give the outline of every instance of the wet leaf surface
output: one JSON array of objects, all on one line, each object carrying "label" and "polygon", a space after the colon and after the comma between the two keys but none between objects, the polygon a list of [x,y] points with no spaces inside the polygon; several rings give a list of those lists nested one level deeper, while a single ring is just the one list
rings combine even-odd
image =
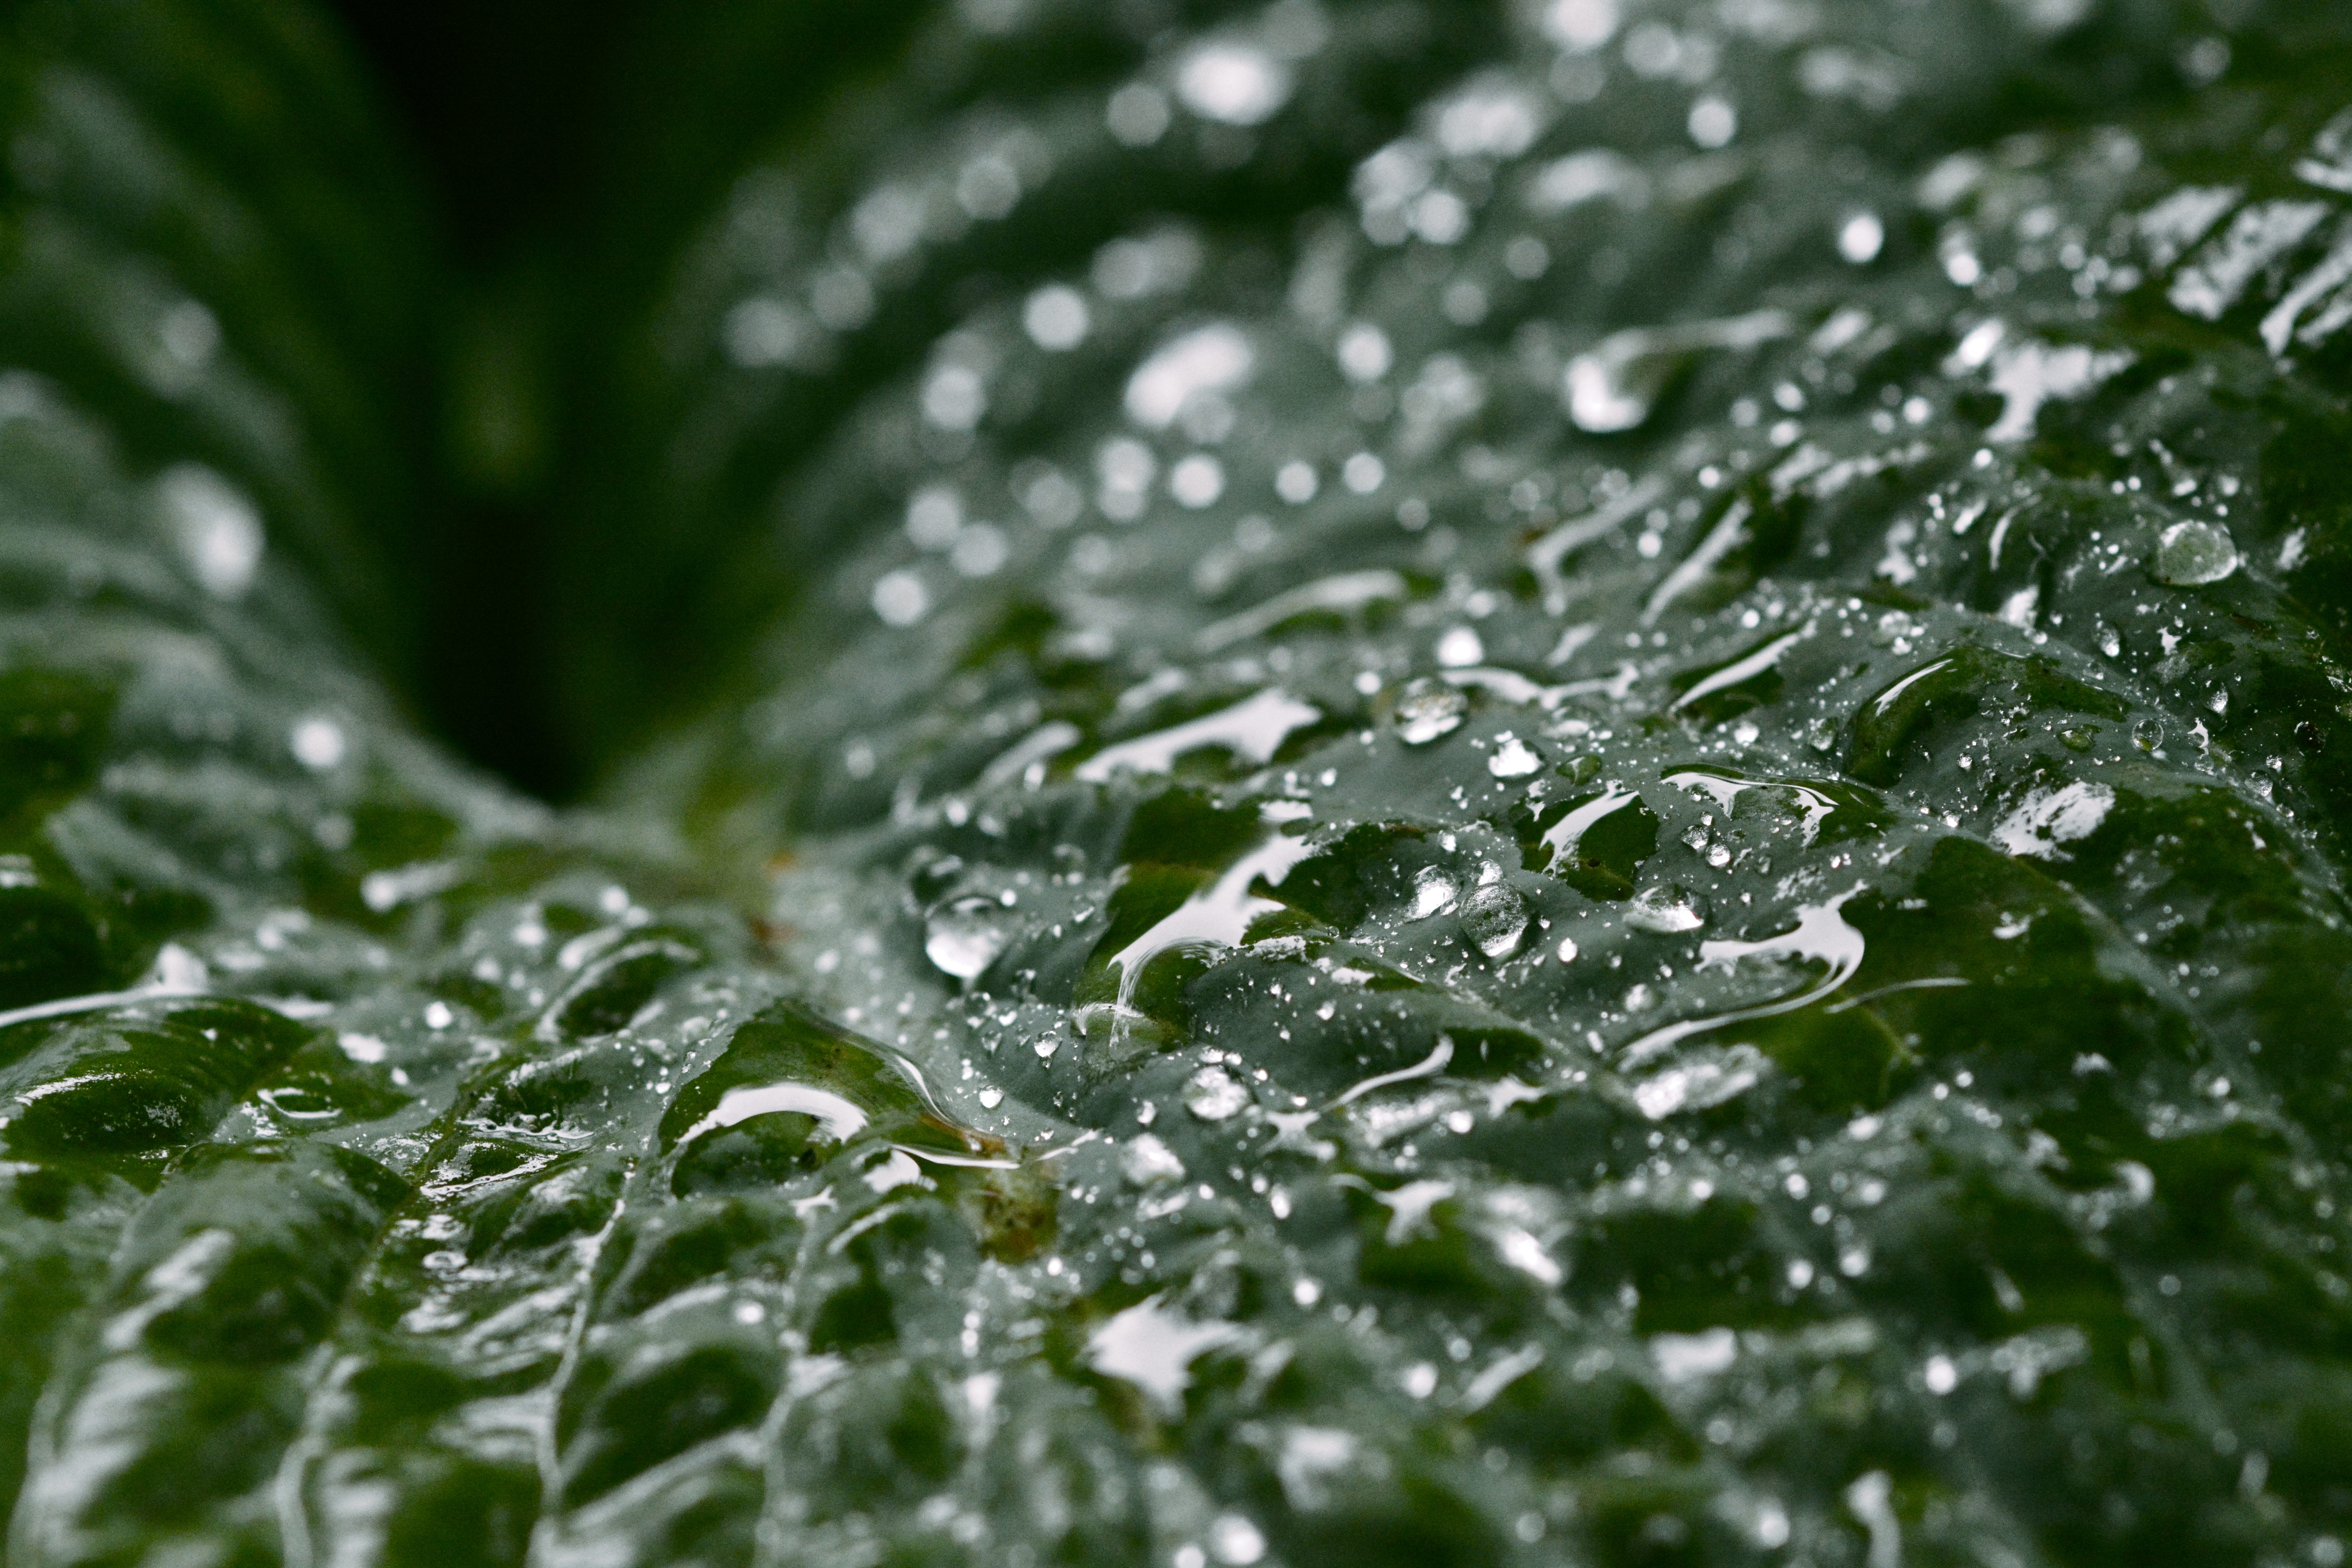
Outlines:
[{"label": "wet leaf surface", "polygon": [[[963,6],[919,26],[903,79],[851,87],[817,142],[784,135],[730,185],[610,345],[613,489],[571,564],[603,649],[577,673],[615,733],[660,723],[593,812],[553,813],[484,783],[419,738],[336,630],[399,584],[360,561],[381,318],[347,309],[405,220],[332,188],[329,153],[268,129],[335,79],[239,30],[258,16],[155,3],[25,31],[5,108],[18,157],[1,284],[0,632],[0,1439],[14,1560],[32,1563],[2340,1563],[2352,1518],[2347,1183],[2347,518],[2352,37],[2326,9],[2118,5],[1200,6],[1148,46],[1093,5]],[[183,29],[168,70],[129,31],[152,14]],[[249,57],[248,113],[205,107]]]}]

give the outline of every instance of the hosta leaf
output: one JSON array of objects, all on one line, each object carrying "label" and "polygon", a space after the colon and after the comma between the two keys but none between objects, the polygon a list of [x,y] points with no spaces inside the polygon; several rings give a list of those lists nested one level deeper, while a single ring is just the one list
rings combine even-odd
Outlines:
[{"label": "hosta leaf", "polygon": [[581,698],[606,739],[667,717],[594,813],[554,814],[469,774],[414,733],[358,661],[411,586],[355,555],[405,395],[349,293],[409,242],[404,209],[336,194],[351,171],[390,167],[296,18],[152,0],[25,14],[6,114],[88,180],[21,183],[1,279],[0,650],[0,1450],[13,1563],[1536,1563],[2340,1561],[2347,1377],[2344,631],[2346,29],[2325,11],[2148,5],[1183,8],[965,5],[917,20],[901,72],[791,117],[697,227],[646,296],[604,321],[580,481],[602,495],[566,549]]}]

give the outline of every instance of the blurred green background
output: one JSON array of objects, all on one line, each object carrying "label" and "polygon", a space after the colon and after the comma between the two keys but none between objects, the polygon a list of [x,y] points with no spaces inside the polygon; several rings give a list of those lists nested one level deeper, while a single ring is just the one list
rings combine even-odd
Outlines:
[{"label": "blurred green background", "polygon": [[[680,0],[345,0],[338,8],[424,173],[451,268],[436,382],[437,452],[430,514],[415,541],[433,583],[413,693],[428,721],[476,759],[545,797],[576,795],[595,761],[562,715],[553,620],[562,583],[546,566],[562,530],[568,452],[603,364],[583,331],[638,301],[654,286],[680,231],[719,195],[755,147],[791,132],[818,96],[847,74],[885,64],[928,6],[912,0],[840,5]],[[696,105],[690,116],[661,110],[678,101]]]}]

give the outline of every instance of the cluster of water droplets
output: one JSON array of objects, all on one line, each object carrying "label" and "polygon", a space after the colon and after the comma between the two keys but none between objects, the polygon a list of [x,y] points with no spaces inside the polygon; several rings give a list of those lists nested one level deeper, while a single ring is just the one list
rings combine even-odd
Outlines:
[{"label": "cluster of water droplets", "polygon": [[[2288,65],[2261,96],[2280,136],[2219,184],[2199,138],[2233,138],[2232,47],[2291,56],[2287,20],[2145,40],[2067,5],[1636,5],[1234,7],[1153,41],[1098,6],[985,3],[944,16],[871,109],[882,133],[743,178],[675,269],[644,422],[668,538],[764,614],[751,700],[669,742],[633,798],[759,894],[748,921],[651,833],[524,807],[441,764],[306,635],[252,542],[284,510],[184,466],[144,485],[34,383],[0,381],[14,605],[107,604],[0,686],[27,778],[0,893],[52,957],[2,1003],[10,1256],[40,1260],[42,1331],[6,1383],[29,1458],[10,1550],[46,1563],[238,1548],[264,1561],[826,1562],[1850,1561],[2155,1555],[2340,1563],[2346,1520],[2323,1437],[2343,1403],[2342,768],[2340,451],[2347,132]],[[145,373],[158,397],[197,394],[155,367],[229,351],[165,312]],[[2058,36],[2102,69],[2039,76]],[[2039,128],[2000,123],[2030,84]]]},{"label": "cluster of water droplets", "polygon": [[[856,471],[954,488],[967,514],[1007,519],[1007,576],[959,582],[889,541],[833,575],[833,605],[915,572],[924,605],[822,666],[934,671],[912,701],[784,676],[719,775],[768,781],[739,826],[837,832],[839,848],[780,882],[780,910],[824,889],[824,929],[889,930],[895,897],[857,877],[951,858],[973,885],[921,889],[916,932],[853,960],[824,936],[827,994],[868,1020],[899,1010],[1012,1108],[1051,1108],[1138,1196],[1066,1208],[1060,1256],[1119,1308],[1087,1339],[1087,1363],[1247,1449],[1271,1415],[1193,1394],[1202,1366],[1288,1362],[1339,1321],[1407,1421],[1465,1422],[1634,1367],[1696,1445],[1708,1513],[1646,1513],[1627,1526],[1727,1552],[1955,1531],[1960,1513],[1897,1488],[1878,1458],[1775,1460],[1769,1390],[1848,1376],[1954,1462],[2069,1377],[2079,1400],[2161,1399],[2130,1367],[2183,1322],[2176,1281],[2103,1384],[2088,1329],[2047,1317],[1984,1226],[2057,1225],[2105,1271],[2107,1226],[2149,1196],[2147,1159],[2109,1160],[2111,1182],[1983,1205],[1941,1161],[2003,1184],[2091,1160],[2034,1099],[2118,1093],[2141,1124],[2214,1137],[2252,1111],[2267,1006],[2210,986],[2266,941],[2181,909],[2192,841],[2261,861],[2283,930],[2332,931],[2326,699],[2264,714],[2239,690],[2312,636],[2287,584],[2308,550],[2213,427],[2236,393],[2295,374],[2260,322],[2336,289],[2327,218],[2233,238],[2234,194],[2180,239],[2158,130],[2042,133],[1955,154],[1890,131],[1881,158],[1814,156],[1835,125],[1934,116],[2039,37],[2038,13],[1935,84],[1879,45],[1781,18],[1733,27],[1561,6],[1533,52],[1441,95],[1358,168],[1339,213],[1302,227],[1276,306],[1228,289],[1252,253],[1215,239],[1144,329],[1048,344],[1012,299],[958,328],[1008,386],[1033,375],[1119,389],[1096,414],[975,419],[971,441],[918,455],[893,435],[847,434],[795,484],[814,501]],[[1349,1508],[1318,1474],[1392,1474],[1366,1444],[1388,1418],[1333,1410],[1287,1463],[1269,1540],[1302,1542]],[[1506,1441],[1482,1540],[1530,1550],[1596,1504]],[[2163,374],[2116,302],[2153,295],[2188,317],[2253,328],[2194,371]],[[1883,1316],[1981,1288],[1990,1314],[1915,1339]],[[1973,1249],[1982,1286],[1932,1282],[1910,1258],[1948,1244]],[[1517,1291],[1563,1302],[1559,1326],[1511,1339]],[[805,618],[772,643],[779,672],[824,656]],[[2229,1489],[2244,1438],[2231,1426],[2197,1447]],[[2105,1526],[2129,1534],[2154,1500],[2116,1485]],[[1238,1314],[1214,1274],[1276,1268]],[[2022,1504],[1955,1481],[1984,1520]],[[1962,1416],[1965,1364],[1995,1398]],[[1707,266],[1666,273],[1642,257],[1696,253]],[[2084,1037],[2128,1035],[2130,1067]],[[985,889],[1029,874],[1017,906]]]}]

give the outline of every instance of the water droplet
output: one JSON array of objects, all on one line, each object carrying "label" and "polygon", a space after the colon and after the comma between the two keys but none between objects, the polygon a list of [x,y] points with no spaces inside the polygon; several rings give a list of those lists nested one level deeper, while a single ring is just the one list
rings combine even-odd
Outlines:
[{"label": "water droplet", "polygon": [[1224,492],[1225,478],[1223,467],[1215,458],[1204,453],[1193,453],[1180,460],[1171,471],[1170,492],[1180,504],[1190,510],[1201,510],[1213,504]]},{"label": "water droplet", "polygon": [[1350,326],[1340,337],[1336,353],[1342,372],[1351,380],[1360,383],[1376,381],[1387,374],[1393,363],[1393,352],[1388,334],[1376,325],[1360,322]]},{"label": "water droplet", "polygon": [[1184,1101],[1187,1110],[1201,1121],[1214,1122],[1225,1121],[1241,1111],[1251,1101],[1248,1090],[1221,1068],[1213,1066],[1201,1068],[1187,1084]]},{"label": "water droplet", "polygon": [[1147,146],[1157,142],[1167,132],[1172,116],[1166,94],[1148,83],[1128,83],[1112,93],[1106,107],[1106,122],[1115,139],[1129,146]]},{"label": "water droplet", "polygon": [[1654,1336],[1651,1342],[1652,1356],[1662,1376],[1670,1384],[1681,1383],[1727,1371],[1735,1363],[1738,1350],[1737,1339],[1731,1328],[1717,1327],[1689,1334],[1664,1333]]},{"label": "water droplet", "polygon": [[979,522],[961,531],[950,552],[950,563],[960,575],[975,578],[988,576],[1002,567],[1009,557],[1009,546],[1003,531],[989,522]]},{"label": "water droplet", "polygon": [[1438,638],[1434,650],[1437,662],[1445,668],[1463,668],[1479,665],[1485,658],[1484,645],[1476,631],[1467,626],[1455,626],[1448,630]]},{"label": "water droplet", "polygon": [[1462,691],[1439,682],[1416,680],[1402,696],[1394,712],[1394,721],[1403,743],[1413,746],[1427,745],[1455,731],[1464,723],[1468,711],[1468,699]]},{"label": "water droplet", "polygon": [[908,503],[905,525],[907,535],[919,549],[936,552],[951,546],[962,527],[964,515],[961,496],[950,486],[932,485],[917,491]]},{"label": "water droplet", "polygon": [[2241,555],[2228,529],[2221,525],[2200,521],[2186,521],[2172,524],[2161,534],[2152,575],[2164,584],[2181,586],[2201,585],[2221,581],[2234,574],[2241,563]]},{"label": "water droplet", "polygon": [[1706,97],[1695,103],[1688,116],[1687,129],[1692,141],[1700,147],[1710,150],[1718,149],[1728,144],[1738,133],[1738,113],[1730,103],[1719,98]]},{"label": "water droplet", "polygon": [[2098,829],[2116,800],[2114,790],[2103,784],[2078,781],[2055,790],[2033,790],[1992,829],[1992,839],[2011,855],[2057,860],[2072,858],[2057,846],[2086,837]]},{"label": "water droplet", "polygon": [[743,369],[760,369],[791,363],[809,349],[816,326],[800,308],[787,301],[757,295],[738,303],[726,316],[722,328],[723,347],[731,362]]},{"label": "water droplet", "polygon": [[1855,266],[1866,265],[1876,258],[1883,249],[1886,237],[1884,222],[1874,213],[1860,212],[1847,217],[1838,232],[1837,246],[1841,258]]},{"label": "water droplet", "polygon": [[1216,1562],[1237,1568],[1245,1568],[1263,1560],[1266,1544],[1263,1534],[1250,1521],[1237,1514],[1226,1513],[1213,1521],[1208,1533],[1210,1552]]},{"label": "water droplet", "polygon": [[1625,917],[1627,923],[1643,930],[1669,934],[1696,931],[1706,924],[1706,900],[1676,884],[1668,883],[1643,889],[1636,895],[1628,907]]},{"label": "water droplet", "polygon": [[921,404],[926,422],[948,431],[970,431],[976,427],[988,409],[987,386],[979,372],[967,364],[949,363],[938,366],[926,377],[921,393]]},{"label": "water droplet", "polygon": [[1607,43],[1615,33],[1620,22],[1620,0],[1554,0],[1545,10],[1542,30],[1563,48],[1579,53],[1591,52]]},{"label": "water droplet", "polygon": [[1416,921],[1431,917],[1451,907],[1458,893],[1458,887],[1440,867],[1424,867],[1414,877],[1414,908],[1411,918]]},{"label": "water droplet", "polygon": [[1128,1180],[1139,1187],[1184,1179],[1187,1172],[1181,1159],[1157,1136],[1145,1132],[1127,1143],[1120,1164]]},{"label": "water droplet", "polygon": [[1084,296],[1067,285],[1053,285],[1039,289],[1029,296],[1024,310],[1024,328],[1034,342],[1050,352],[1065,352],[1076,348],[1086,338],[1091,327],[1091,313]]},{"label": "water droplet", "polygon": [[1490,958],[1504,959],[1517,951],[1528,929],[1531,914],[1523,897],[1508,884],[1498,882],[1477,889],[1464,902],[1458,917],[1465,933]]},{"label": "water droplet", "polygon": [[289,748],[299,763],[314,771],[324,771],[337,766],[347,754],[347,741],[341,727],[331,718],[312,715],[295,723],[289,736]]},{"label": "water droplet", "polygon": [[714,1108],[682,1132],[676,1142],[688,1145],[707,1133],[729,1128],[761,1116],[788,1112],[809,1116],[824,1137],[843,1143],[863,1132],[871,1119],[865,1110],[845,1096],[813,1085],[787,1081],[763,1085],[733,1087],[726,1089]]},{"label": "water droplet", "polygon": [[247,499],[213,471],[196,465],[184,464],[166,471],[159,485],[162,506],[185,563],[199,584],[217,599],[239,599],[252,585],[263,553],[264,535],[259,515]]},{"label": "water droplet", "polygon": [[1735,1098],[1758,1083],[1767,1065],[1764,1057],[1753,1046],[1740,1045],[1668,1068],[1636,1085],[1633,1090],[1636,1107],[1654,1121],[1680,1111],[1711,1109]]},{"label": "water droplet", "polygon": [[1487,763],[1489,773],[1499,780],[1522,777],[1538,771],[1542,764],[1540,757],[1522,741],[1513,737],[1504,737]]},{"label": "water droplet", "polygon": [[877,581],[871,595],[871,604],[876,615],[888,626],[898,627],[912,626],[922,618],[929,607],[929,594],[919,574],[906,569],[887,573]]},{"label": "water droplet", "polygon": [[1129,416],[1148,429],[1161,430],[1173,425],[1193,397],[1238,385],[1250,376],[1255,364],[1255,350],[1241,331],[1229,323],[1218,323],[1196,330],[1168,343],[1147,359],[1130,379],[1124,399]]},{"label": "water droplet", "polygon": [[1288,68],[1260,49],[1233,41],[1210,42],[1195,49],[1178,70],[1177,93],[1187,108],[1202,117],[1234,125],[1254,126],[1266,121],[1288,101],[1292,89],[1292,74]]},{"label": "water droplet", "polygon": [[943,973],[963,981],[976,980],[1002,952],[1008,941],[1005,910],[995,899],[977,894],[959,898],[931,913],[927,923],[925,952],[931,963]]}]

